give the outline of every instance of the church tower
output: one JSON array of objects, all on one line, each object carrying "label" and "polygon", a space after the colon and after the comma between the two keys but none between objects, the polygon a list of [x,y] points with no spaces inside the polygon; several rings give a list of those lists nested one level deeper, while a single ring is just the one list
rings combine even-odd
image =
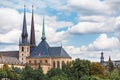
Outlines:
[{"label": "church tower", "polygon": [[101,64],[104,63],[104,58],[103,54],[105,53],[101,52],[100,62]]},{"label": "church tower", "polygon": [[24,5],[24,13],[23,26],[22,30],[21,39],[19,43],[19,61],[23,64],[27,63],[26,62],[26,56],[27,58],[30,54],[30,47],[28,39],[27,27],[26,20],[26,10]]},{"label": "church tower", "polygon": [[30,52],[32,52],[32,51],[36,46],[35,36],[34,23],[34,18],[33,5],[32,7],[32,15],[31,26],[30,39]]}]

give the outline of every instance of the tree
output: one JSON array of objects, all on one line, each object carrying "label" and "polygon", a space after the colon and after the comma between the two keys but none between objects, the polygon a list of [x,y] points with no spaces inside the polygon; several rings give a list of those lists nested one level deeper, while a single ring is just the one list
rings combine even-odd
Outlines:
[{"label": "tree", "polygon": [[3,78],[7,77],[7,73],[4,69],[0,68],[0,79]]},{"label": "tree", "polygon": [[67,74],[68,79],[70,80],[71,79],[73,74],[72,73],[72,62],[67,62],[67,64],[64,64],[62,67],[62,71]]},{"label": "tree", "polygon": [[[59,77],[61,78],[62,77],[67,78],[67,76],[61,69],[57,68],[58,69],[53,68],[49,70],[47,74],[47,76],[53,80],[54,80],[55,77],[55,79]],[[61,79],[60,78],[60,80],[61,80]],[[64,79],[63,78],[63,80],[64,80]]]},{"label": "tree", "polygon": [[116,71],[112,71],[108,73],[108,78],[111,80],[120,80],[120,77],[118,72]]},{"label": "tree", "polygon": [[104,69],[105,70],[103,66],[99,63],[97,62],[93,62],[91,65],[91,75],[97,75],[104,76],[104,71],[105,73]]},{"label": "tree", "polygon": [[51,77],[50,80],[68,80],[67,76],[59,75],[58,75]]},{"label": "tree", "polygon": [[77,80],[79,80],[81,77],[87,75],[85,76],[90,76],[91,64],[91,62],[87,60],[81,60],[78,58],[79,59],[74,59],[76,60],[72,62],[72,71],[73,77]]},{"label": "tree", "polygon": [[39,63],[38,69],[35,69],[34,72],[34,80],[44,80],[44,76],[43,71]]},{"label": "tree", "polygon": [[24,69],[22,71],[21,75],[22,79],[20,80],[34,80],[34,72],[33,68],[32,68],[28,65],[26,65]]},{"label": "tree", "polygon": [[22,70],[21,69],[16,67],[12,67],[12,71],[13,75],[12,80],[21,80],[21,74]]},{"label": "tree", "polygon": [[89,76],[84,76],[79,79],[81,80],[95,80],[93,79]]},{"label": "tree", "polygon": [[114,70],[114,66],[112,62],[113,61],[108,61],[108,71],[110,72]]}]

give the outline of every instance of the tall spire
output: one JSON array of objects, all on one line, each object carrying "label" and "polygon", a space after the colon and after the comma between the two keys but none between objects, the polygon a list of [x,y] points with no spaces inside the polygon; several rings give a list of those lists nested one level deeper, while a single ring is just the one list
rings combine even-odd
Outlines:
[{"label": "tall spire", "polygon": [[27,42],[28,35],[27,30],[26,17],[26,9],[25,8],[26,6],[24,4],[24,14],[23,25],[22,34],[21,35],[22,39],[22,43],[24,44],[28,43]]},{"label": "tall spire", "polygon": [[35,36],[34,23],[34,9],[33,11],[34,6],[32,4],[32,14],[31,27],[30,40],[30,46],[31,48],[36,46]]},{"label": "tall spire", "polygon": [[45,28],[44,17],[43,19],[43,26],[42,31],[42,35],[41,39],[44,40],[46,39],[45,34]]}]

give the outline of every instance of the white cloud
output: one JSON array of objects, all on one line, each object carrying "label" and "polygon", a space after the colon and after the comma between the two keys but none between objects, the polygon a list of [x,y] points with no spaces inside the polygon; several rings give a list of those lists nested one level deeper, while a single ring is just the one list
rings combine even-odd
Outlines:
[{"label": "white cloud", "polygon": [[97,16],[81,16],[80,18],[80,22],[79,22],[71,27],[69,28],[69,32],[75,34],[87,34],[90,33],[88,34],[93,33],[104,33],[115,32],[119,30],[120,28],[120,17],[119,16],[115,17],[111,17]]},{"label": "white cloud", "polygon": [[[11,42],[13,43],[17,43],[21,34],[23,21],[23,13],[20,14],[17,10],[12,9],[8,8],[0,8],[0,14],[1,20],[0,25],[1,27],[0,34],[1,32],[0,37],[0,41],[4,43],[4,42],[7,43],[5,42],[9,43]],[[57,32],[58,29],[74,25],[70,22],[62,21],[57,21],[57,20],[56,16],[46,16],[48,15],[44,16],[45,17],[46,35],[47,39],[49,43],[54,43],[64,41],[64,39],[70,34],[67,34],[67,31],[63,31]],[[39,38],[41,38],[42,24],[43,16],[41,15],[34,14],[34,21],[35,25],[36,37],[37,43],[39,43],[41,39]],[[26,13],[27,21],[28,34],[30,32],[31,20],[31,13]]]},{"label": "white cloud", "polygon": [[[98,13],[107,14],[111,14],[112,13],[108,5],[103,2],[102,2],[98,0],[90,0],[92,1],[88,0],[69,0],[68,2],[70,3],[68,4],[72,9],[78,11],[79,12],[83,11],[81,12],[88,14],[89,13],[89,14],[92,13]],[[84,14],[83,13],[83,15],[84,15]],[[88,13],[87,13],[87,12],[88,12]]]},{"label": "white cloud", "polygon": [[116,49],[120,47],[120,42],[118,38],[114,37],[109,38],[106,34],[101,34],[93,43],[89,44],[88,49],[93,50],[111,50]]}]

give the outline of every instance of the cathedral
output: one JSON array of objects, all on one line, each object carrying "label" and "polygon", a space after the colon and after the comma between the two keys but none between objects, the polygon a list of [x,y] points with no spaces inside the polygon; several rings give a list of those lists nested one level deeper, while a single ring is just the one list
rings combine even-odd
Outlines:
[{"label": "cathedral", "polygon": [[30,40],[28,40],[27,24],[26,21],[26,10],[24,6],[24,12],[23,25],[22,29],[21,38],[19,41],[19,50],[17,51],[0,51],[0,65],[1,63],[0,67],[4,64],[12,65],[16,65],[23,66],[23,67],[27,64],[29,64],[33,69],[34,67],[34,69],[38,67],[38,64],[40,64],[42,68],[44,73],[47,73],[48,70],[52,68],[62,68],[62,66],[68,62],[70,62],[72,59],[70,55],[66,52],[62,46],[57,47],[53,47],[49,46],[49,45],[46,40],[45,32],[45,28],[44,19],[43,20],[42,31],[42,35],[40,43],[37,46],[36,43],[35,37],[34,22],[34,12],[32,7],[32,16],[31,25]]}]

